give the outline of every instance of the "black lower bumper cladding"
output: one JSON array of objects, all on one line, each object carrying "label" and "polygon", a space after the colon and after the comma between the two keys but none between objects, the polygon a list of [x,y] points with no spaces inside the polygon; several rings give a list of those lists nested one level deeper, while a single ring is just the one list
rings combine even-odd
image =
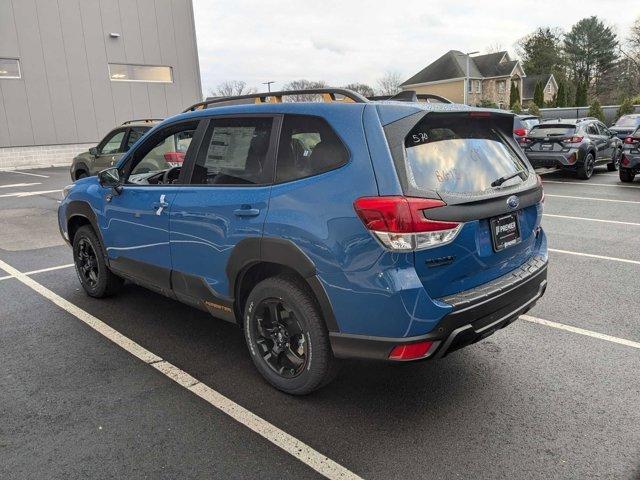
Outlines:
[{"label": "black lower bumper cladding", "polygon": [[488,283],[472,289],[437,299],[453,306],[453,310],[443,318],[435,329],[428,334],[417,337],[403,338],[375,337],[330,332],[331,343],[335,356],[339,358],[359,358],[387,360],[391,351],[395,346],[428,340],[434,343],[426,358],[440,358],[454,351],[483,339],[514,321],[529,310],[544,293],[547,283],[547,260],[541,257],[534,257],[515,270]]}]

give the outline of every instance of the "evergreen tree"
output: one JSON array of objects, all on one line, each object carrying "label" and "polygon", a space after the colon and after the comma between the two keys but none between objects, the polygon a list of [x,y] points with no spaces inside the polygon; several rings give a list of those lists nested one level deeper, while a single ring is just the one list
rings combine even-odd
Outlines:
[{"label": "evergreen tree", "polygon": [[511,106],[511,111],[516,114],[520,114],[522,111],[522,109],[519,101],[515,101]]},{"label": "evergreen tree", "polygon": [[618,117],[628,114],[631,114],[635,112],[635,108],[633,104],[631,99],[627,97],[622,103],[619,108],[617,114]]},{"label": "evergreen tree", "polygon": [[586,106],[588,102],[587,93],[587,85],[583,82],[579,82],[576,88],[575,103],[576,107]]},{"label": "evergreen tree", "polygon": [[589,108],[588,115],[589,116],[594,117],[598,119],[603,122],[605,122],[605,118],[604,113],[598,100],[596,98],[591,104]]},{"label": "evergreen tree", "polygon": [[529,114],[535,116],[540,116],[540,112],[539,108],[535,103],[531,103],[529,106],[528,111]]},{"label": "evergreen tree", "polygon": [[533,102],[539,107],[543,107],[544,105],[544,87],[542,83],[543,82],[538,82],[535,87],[534,94]]},{"label": "evergreen tree", "polygon": [[555,98],[555,106],[558,107],[565,107],[567,106],[567,102],[565,90],[565,85],[564,81],[559,81],[558,84],[558,89]]},{"label": "evergreen tree", "polygon": [[517,83],[513,82],[511,84],[510,94],[509,105],[512,106],[516,103],[520,104],[520,94],[519,89]]}]

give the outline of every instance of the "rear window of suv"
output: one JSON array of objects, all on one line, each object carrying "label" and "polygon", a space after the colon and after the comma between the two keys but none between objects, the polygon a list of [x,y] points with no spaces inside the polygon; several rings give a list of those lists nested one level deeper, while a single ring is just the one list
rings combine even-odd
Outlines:
[{"label": "rear window of suv", "polygon": [[[442,193],[465,194],[478,194],[492,189],[491,183],[504,176],[527,171],[526,167],[504,137],[488,119],[451,116],[428,115],[415,126],[405,138],[406,162],[408,180],[411,186],[420,191],[430,190]],[[504,187],[520,184],[527,174],[504,181]]]},{"label": "rear window of suv", "polygon": [[576,131],[575,125],[546,125],[542,124],[532,128],[528,136],[540,137],[559,136],[565,136],[574,134]]}]

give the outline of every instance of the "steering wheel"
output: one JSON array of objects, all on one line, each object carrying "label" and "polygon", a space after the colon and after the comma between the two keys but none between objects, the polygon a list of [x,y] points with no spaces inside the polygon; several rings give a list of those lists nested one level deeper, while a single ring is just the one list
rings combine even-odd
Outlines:
[{"label": "steering wheel", "polygon": [[[169,184],[173,183],[173,181],[178,179],[181,166],[176,166],[166,170],[163,174],[162,179],[162,183],[165,184]],[[177,172],[177,176],[176,174],[174,179],[172,177],[176,171]]]}]

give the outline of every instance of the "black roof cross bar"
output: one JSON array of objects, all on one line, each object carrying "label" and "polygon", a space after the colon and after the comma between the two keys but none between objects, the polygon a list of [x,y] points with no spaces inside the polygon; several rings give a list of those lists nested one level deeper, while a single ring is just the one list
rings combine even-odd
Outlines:
[{"label": "black roof cross bar", "polygon": [[[248,100],[253,99],[255,104],[270,103],[282,103],[283,97],[301,95],[321,95],[323,102],[343,102],[364,103],[368,102],[368,99],[354,91],[340,88],[327,88],[270,92],[266,92],[236,96],[222,97],[210,99],[195,104],[182,111],[186,112],[205,109],[212,105],[228,103],[230,102],[239,103],[238,100]],[[337,98],[336,95],[342,95],[344,99]]]},{"label": "black roof cross bar", "polygon": [[122,125],[126,125],[134,123],[149,123],[162,121],[165,119],[159,118],[146,118],[144,119],[139,119],[129,120],[122,123]]}]

